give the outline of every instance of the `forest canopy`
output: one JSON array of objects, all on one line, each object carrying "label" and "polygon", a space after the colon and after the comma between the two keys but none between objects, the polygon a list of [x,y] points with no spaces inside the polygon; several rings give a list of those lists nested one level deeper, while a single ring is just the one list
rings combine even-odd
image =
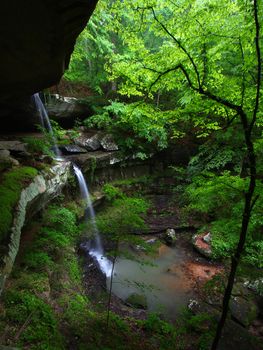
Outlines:
[{"label": "forest canopy", "polygon": [[[263,249],[262,240],[262,201],[261,195],[262,165],[262,124],[263,120],[262,97],[262,60],[261,53],[263,8],[259,1],[223,0],[145,0],[141,1],[116,0],[108,2],[101,0],[92,20],[78,41],[76,54],[72,59],[67,79],[85,81],[96,91],[113,97],[107,106],[101,109],[86,121],[86,126],[102,128],[112,133],[121,147],[143,159],[157,150],[165,149],[181,139],[194,138],[199,145],[198,151],[188,164],[187,173],[190,183],[187,191],[190,208],[200,213],[206,213],[209,218],[202,229],[209,228],[213,231],[214,254],[218,257],[232,257],[231,270],[224,300],[224,309],[213,346],[214,350],[225,319],[236,272],[241,256],[250,263],[262,268]],[[97,70],[100,74],[94,75]]]}]

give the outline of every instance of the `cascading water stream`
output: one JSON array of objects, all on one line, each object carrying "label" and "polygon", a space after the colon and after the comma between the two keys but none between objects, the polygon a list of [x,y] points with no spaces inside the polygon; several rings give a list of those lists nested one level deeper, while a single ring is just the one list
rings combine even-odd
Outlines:
[{"label": "cascading water stream", "polygon": [[89,253],[92,257],[96,259],[99,265],[102,272],[104,272],[107,277],[109,277],[111,273],[112,269],[112,264],[104,255],[103,247],[101,242],[101,238],[97,227],[96,222],[95,214],[90,196],[86,182],[82,172],[74,163],[73,168],[78,180],[82,197],[85,202],[86,206],[85,211],[85,216],[86,220],[90,220],[91,225],[94,236],[94,246],[89,247]]},{"label": "cascading water stream", "polygon": [[[87,250],[90,255],[95,258],[98,263],[101,270],[108,278],[112,271],[112,263],[104,256],[104,252],[99,232],[96,223],[96,219],[95,214],[90,196],[86,182],[82,172],[80,168],[73,164],[73,168],[79,183],[80,190],[82,197],[86,204],[85,213],[85,219],[90,220],[93,233],[94,233],[94,243],[92,247]],[[48,114],[43,103],[42,102],[38,93],[33,95],[34,101],[40,117],[42,127],[47,129],[50,134],[52,138],[54,151],[56,160],[64,160],[59,149],[57,145],[57,141],[53,131],[52,126],[50,122]]]},{"label": "cascading water stream", "polygon": [[57,140],[54,134],[51,123],[50,122],[49,117],[44,105],[41,100],[39,93],[35,93],[33,96],[34,101],[39,114],[42,127],[47,129],[52,138],[53,144],[53,149],[57,160],[62,160],[62,156],[60,151],[57,145]]}]

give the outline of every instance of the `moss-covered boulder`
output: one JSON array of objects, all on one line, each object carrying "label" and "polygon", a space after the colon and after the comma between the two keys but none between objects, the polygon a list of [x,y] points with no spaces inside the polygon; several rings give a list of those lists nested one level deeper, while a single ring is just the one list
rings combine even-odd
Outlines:
[{"label": "moss-covered boulder", "polygon": [[243,298],[242,296],[231,297],[230,305],[229,305],[231,316],[244,326],[247,327],[257,318],[258,311],[257,306],[253,300]]},{"label": "moss-covered boulder", "polygon": [[147,309],[147,300],[145,295],[143,294],[132,293],[126,300],[126,303],[131,306],[137,309]]}]

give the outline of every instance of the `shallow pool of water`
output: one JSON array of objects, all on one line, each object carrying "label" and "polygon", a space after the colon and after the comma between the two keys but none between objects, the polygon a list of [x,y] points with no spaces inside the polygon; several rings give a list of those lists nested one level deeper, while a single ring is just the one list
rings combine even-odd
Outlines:
[{"label": "shallow pool of water", "polygon": [[[168,319],[172,320],[176,318],[183,308],[187,306],[188,301],[194,296],[193,283],[186,272],[185,265],[187,259],[187,255],[185,250],[179,247],[169,247],[165,245],[161,245],[155,258],[150,258],[138,253],[138,257],[144,262],[150,264],[142,264],[136,261],[130,260],[123,258],[118,258],[115,265],[113,280],[113,293],[123,300],[125,300],[133,293],[143,294],[147,297],[148,310],[152,312],[159,312]],[[108,278],[107,283],[108,289],[110,284],[110,278]]]}]

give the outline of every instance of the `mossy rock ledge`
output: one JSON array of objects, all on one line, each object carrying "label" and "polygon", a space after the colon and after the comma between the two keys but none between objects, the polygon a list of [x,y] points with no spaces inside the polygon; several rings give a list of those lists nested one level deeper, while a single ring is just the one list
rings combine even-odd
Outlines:
[{"label": "mossy rock ledge", "polygon": [[26,220],[36,213],[50,201],[55,197],[60,194],[63,187],[67,182],[70,171],[70,162],[59,162],[50,168],[48,172],[43,172],[33,177],[27,182],[26,187],[22,188],[12,213],[12,222],[6,236],[1,233],[4,238],[2,242],[8,242],[4,252],[0,258],[1,259],[0,274],[0,295],[2,293],[6,279],[11,272],[17,254],[20,246],[20,240],[21,232]]}]

